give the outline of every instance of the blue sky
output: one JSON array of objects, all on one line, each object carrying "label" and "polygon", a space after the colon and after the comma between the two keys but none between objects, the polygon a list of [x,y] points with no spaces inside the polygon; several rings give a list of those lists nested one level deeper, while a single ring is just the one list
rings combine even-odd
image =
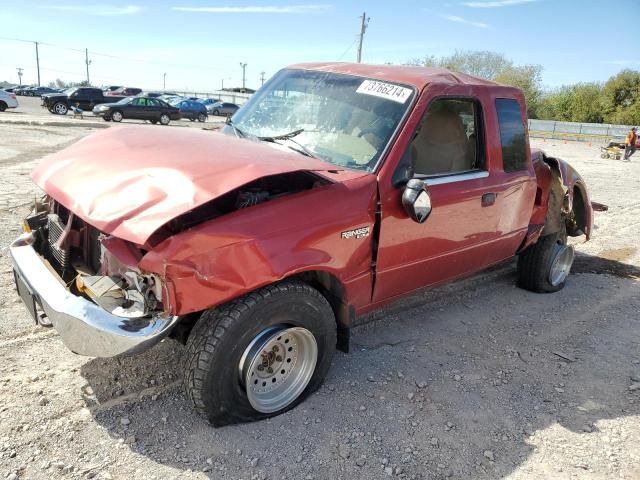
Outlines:
[{"label": "blue sky", "polygon": [[24,68],[24,84],[36,81],[34,44],[5,39],[10,38],[40,41],[41,74],[43,83],[59,78],[78,81],[85,78],[84,49],[89,48],[91,81],[97,84],[123,84],[151,89],[162,88],[164,72],[168,89],[210,90],[242,83],[241,61],[247,63],[247,87],[260,86],[260,71],[268,77],[287,64],[309,61],[355,61],[359,16],[365,9],[371,20],[364,40],[363,61],[369,63],[400,63],[429,54],[446,55],[458,49],[489,50],[503,53],[519,64],[542,64],[544,85],[553,86],[582,81],[602,81],[624,68],[640,69],[640,39],[638,23],[629,20],[640,17],[640,0],[476,0],[420,1],[246,0],[83,0],[0,0],[0,79],[17,82],[16,66]]}]

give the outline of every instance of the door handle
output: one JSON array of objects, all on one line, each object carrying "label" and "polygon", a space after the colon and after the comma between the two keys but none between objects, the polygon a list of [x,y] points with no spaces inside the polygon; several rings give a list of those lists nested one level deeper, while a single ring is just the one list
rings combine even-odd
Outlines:
[{"label": "door handle", "polygon": [[495,203],[495,199],[496,201],[497,194],[493,193],[486,193],[482,195],[481,200],[481,205],[482,207],[486,207],[493,206]]}]

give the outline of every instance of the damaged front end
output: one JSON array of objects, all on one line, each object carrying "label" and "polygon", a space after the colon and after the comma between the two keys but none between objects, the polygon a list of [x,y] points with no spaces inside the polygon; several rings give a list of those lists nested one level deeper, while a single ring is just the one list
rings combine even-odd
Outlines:
[{"label": "damaged front end", "polygon": [[54,326],[67,346],[76,353],[91,356],[106,357],[127,353],[137,353],[151,347],[167,335],[178,320],[168,313],[163,301],[163,284],[158,276],[140,271],[136,266],[143,252],[131,244],[103,234],[48,197],[36,202],[33,212],[24,222],[24,233],[10,247],[18,292],[36,321],[45,326]]}]

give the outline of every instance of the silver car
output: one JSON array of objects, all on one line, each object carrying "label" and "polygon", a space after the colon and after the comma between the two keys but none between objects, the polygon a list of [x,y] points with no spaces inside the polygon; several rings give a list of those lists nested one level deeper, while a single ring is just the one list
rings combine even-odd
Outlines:
[{"label": "silver car", "polygon": [[0,112],[4,111],[8,108],[18,108],[18,102],[15,93],[10,93],[0,89]]},{"label": "silver car", "polygon": [[235,113],[240,107],[236,104],[225,102],[218,102],[207,106],[208,113],[209,111],[211,115],[231,115]]}]

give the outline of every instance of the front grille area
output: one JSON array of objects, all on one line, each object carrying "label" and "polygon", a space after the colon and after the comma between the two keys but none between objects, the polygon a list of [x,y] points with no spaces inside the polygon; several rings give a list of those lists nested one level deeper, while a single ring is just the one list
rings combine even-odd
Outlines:
[{"label": "front grille area", "polygon": [[70,250],[68,246],[63,248],[58,247],[56,243],[62,235],[65,227],[60,218],[57,214],[49,214],[47,218],[48,236],[48,250],[50,261],[54,261],[62,272],[67,271],[71,265],[71,261]]}]

